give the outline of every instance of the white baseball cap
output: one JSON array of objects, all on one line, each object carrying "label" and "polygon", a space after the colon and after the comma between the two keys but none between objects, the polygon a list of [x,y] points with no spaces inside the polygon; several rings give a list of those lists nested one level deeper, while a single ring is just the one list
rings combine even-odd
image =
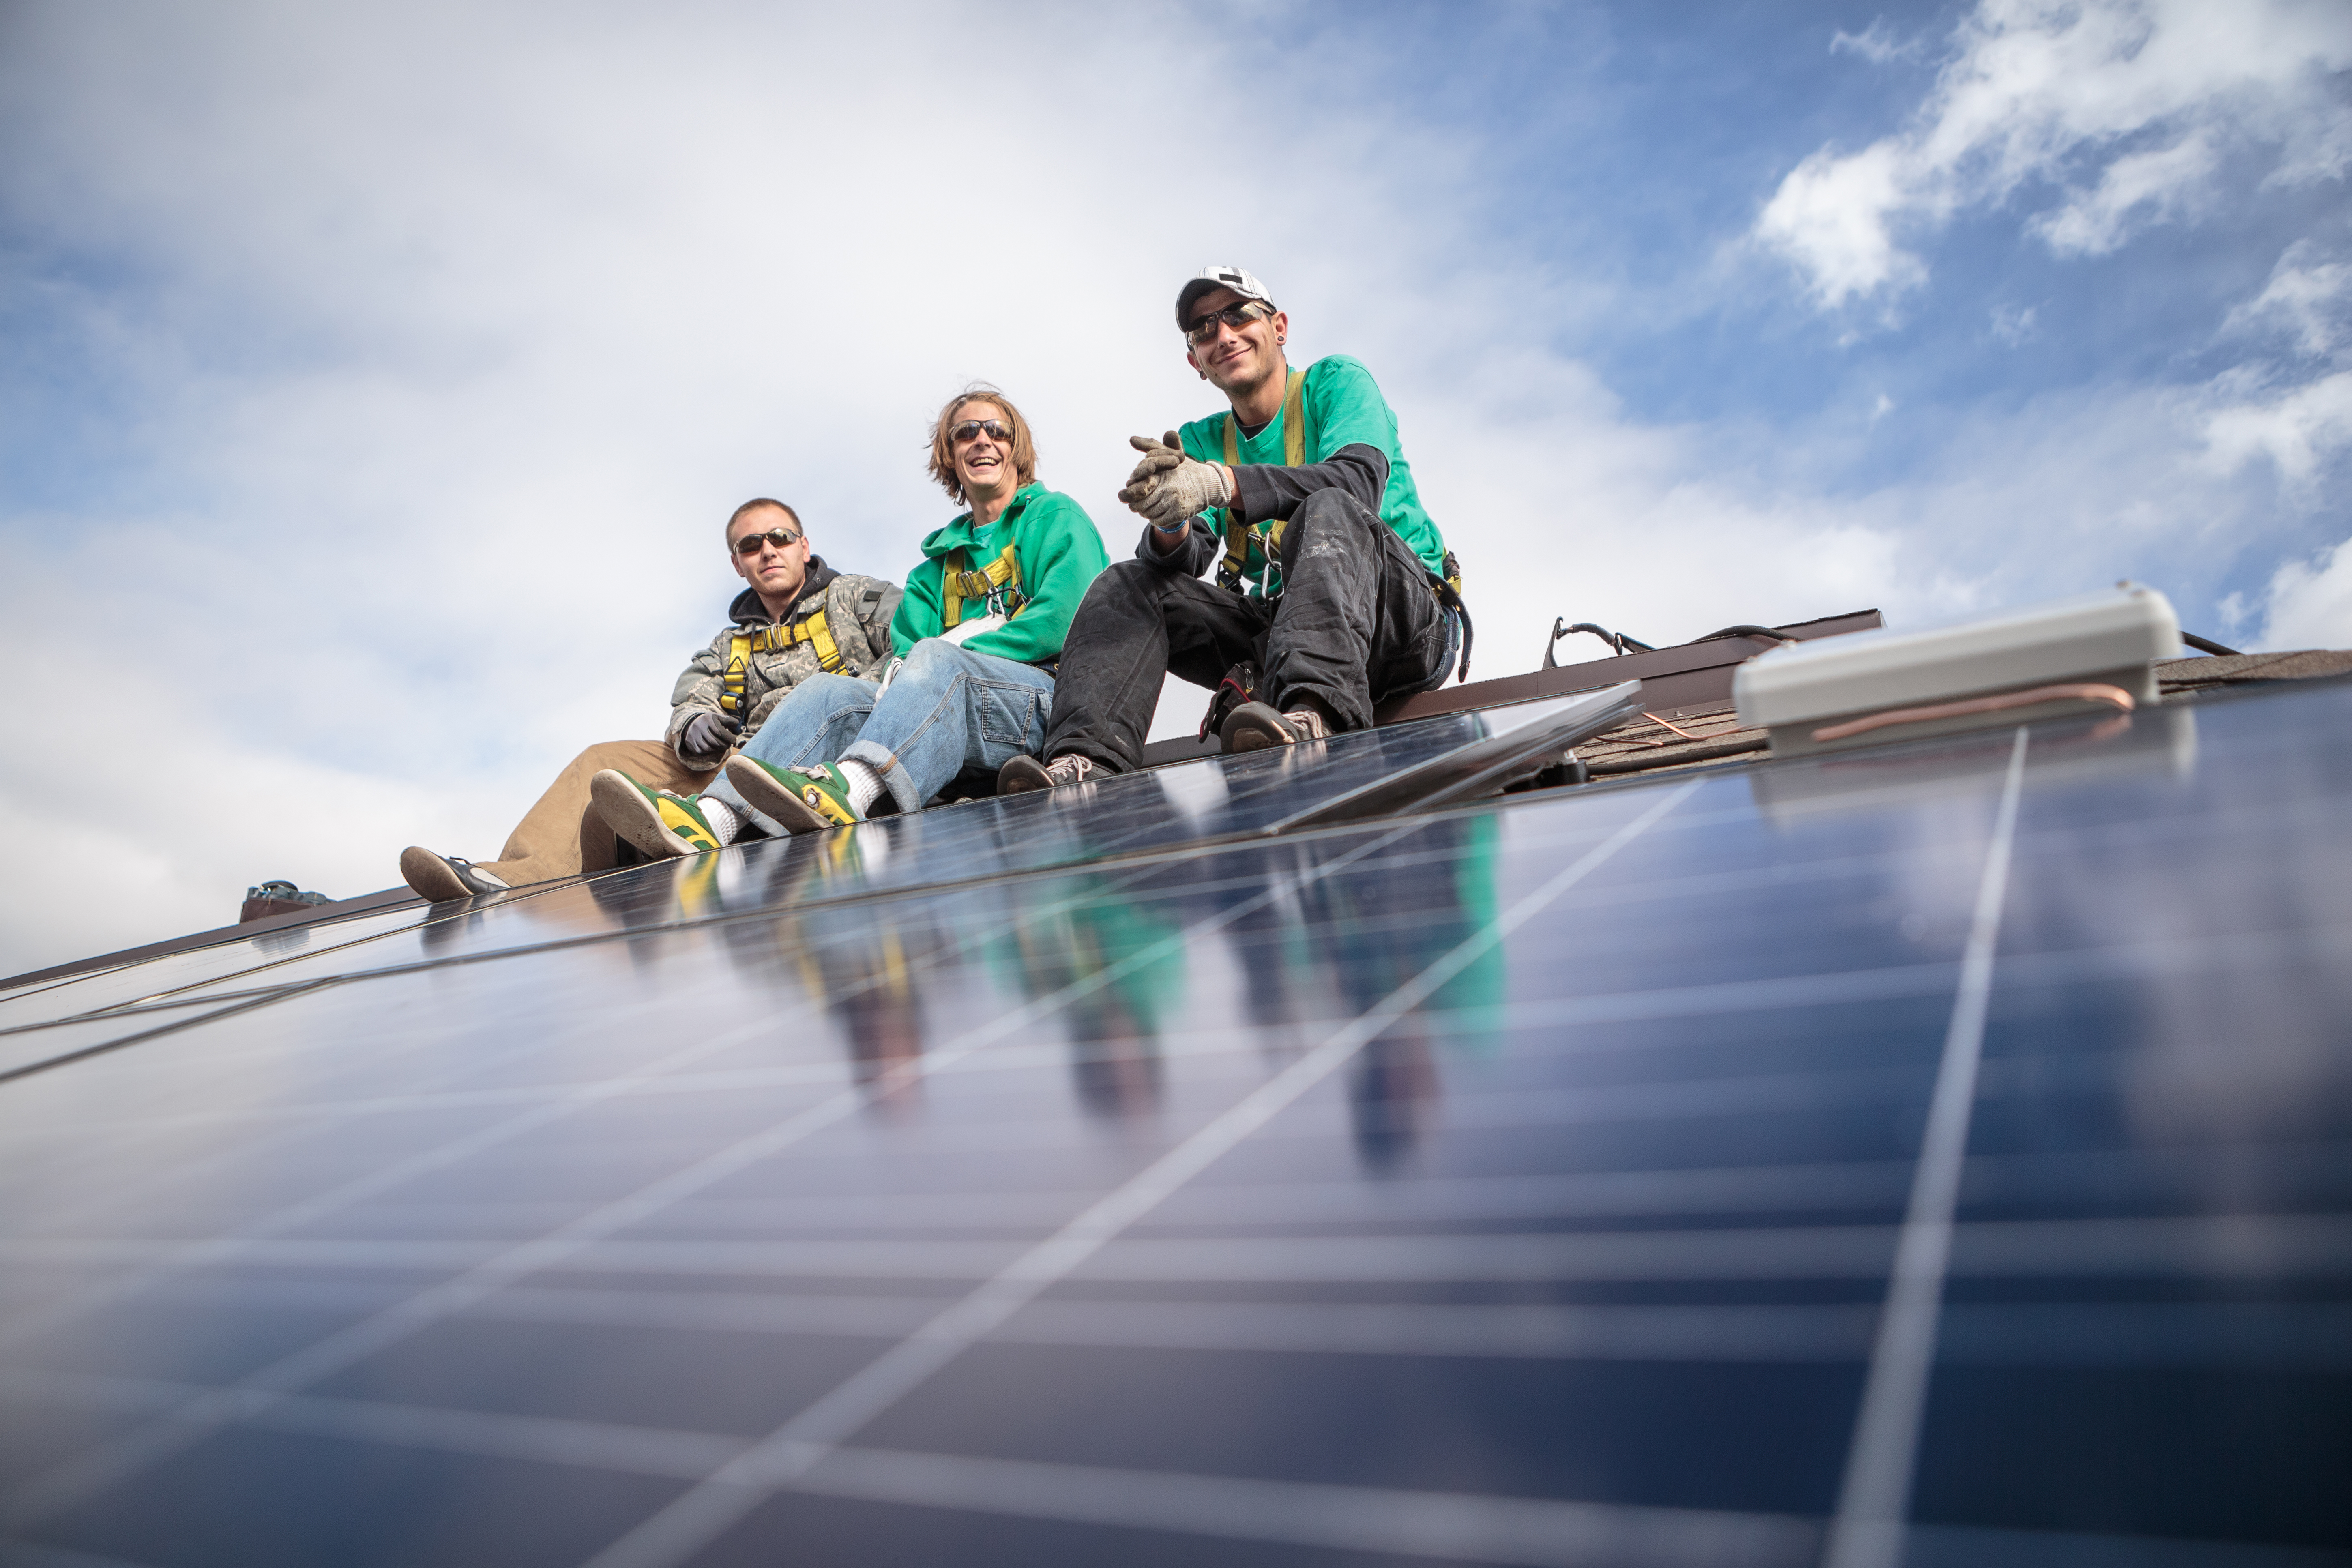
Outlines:
[{"label": "white baseball cap", "polygon": [[1246,269],[1227,264],[1212,264],[1204,268],[1186,282],[1181,289],[1176,304],[1177,323],[1181,331],[1188,326],[1193,303],[1202,295],[1222,289],[1230,289],[1244,299],[1273,306],[1273,299],[1263,284]]}]

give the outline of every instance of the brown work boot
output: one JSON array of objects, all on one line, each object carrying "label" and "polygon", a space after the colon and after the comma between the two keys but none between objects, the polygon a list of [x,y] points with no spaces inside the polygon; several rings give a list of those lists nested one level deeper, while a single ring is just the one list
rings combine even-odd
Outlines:
[{"label": "brown work boot", "polygon": [[1079,753],[1066,753],[1044,763],[1025,754],[1013,756],[1001,767],[997,779],[997,794],[1003,795],[1029,792],[1083,783],[1094,773],[1102,771],[1091,758]]},{"label": "brown work boot", "polygon": [[458,857],[446,856],[413,845],[403,851],[399,863],[402,875],[412,889],[431,902],[444,902],[506,890],[509,885],[493,874]]},{"label": "brown work boot", "polygon": [[1286,712],[1278,712],[1266,703],[1253,701],[1237,706],[1221,725],[1220,735],[1224,753],[1232,754],[1304,741],[1327,739],[1330,731],[1320,711],[1306,704]]}]

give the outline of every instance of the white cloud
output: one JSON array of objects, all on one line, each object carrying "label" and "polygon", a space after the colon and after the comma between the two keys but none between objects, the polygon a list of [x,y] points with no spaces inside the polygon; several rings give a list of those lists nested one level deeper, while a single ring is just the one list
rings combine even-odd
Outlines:
[{"label": "white cloud", "polygon": [[2286,482],[2290,495],[2307,495],[2307,487],[2326,458],[2352,445],[2352,371],[2336,373],[2272,398],[2227,403],[2209,416],[2203,425],[2209,459],[2224,472],[2233,471],[2257,458],[2269,458]]},{"label": "white cloud", "polygon": [[1829,47],[1831,53],[1852,53],[1876,65],[1900,59],[1907,60],[1918,58],[1924,50],[1925,41],[1923,37],[1899,38],[1885,16],[1878,16],[1861,34],[1850,34],[1840,28],[1833,33]]},{"label": "white cloud", "polygon": [[1887,218],[1910,200],[1903,149],[1884,141],[1851,156],[1826,148],[1807,157],[1784,180],[1759,217],[1754,233],[1766,245],[1787,254],[1810,273],[1814,297],[1826,308],[1881,291],[1900,292],[1925,280],[1927,269],[1917,257],[1896,247]]},{"label": "white cloud", "polygon": [[2352,539],[2321,552],[2313,563],[2291,562],[2281,566],[2270,581],[2263,632],[2255,646],[2264,649],[2352,648]]},{"label": "white cloud", "polygon": [[2275,333],[2288,339],[2293,351],[2306,357],[2328,356],[2352,344],[2352,263],[2327,258],[2322,247],[2311,239],[2297,241],[2284,253],[2261,295],[2232,309],[2223,325],[2224,334]]},{"label": "white cloud", "polygon": [[1853,153],[1822,147],[1791,171],[1756,219],[1753,239],[1798,265],[1822,309],[1903,291],[1925,281],[1927,266],[1904,241],[1938,227],[1964,211],[2052,194],[2030,226],[2059,255],[2111,251],[2138,228],[2198,214],[2227,152],[2250,145],[2275,149],[2274,182],[2339,177],[2352,151],[2352,120],[2328,76],[2352,65],[2352,34],[2339,5],[2319,0],[1982,0],[1952,34],[1952,56],[1908,127]]},{"label": "white cloud", "polygon": [[2032,226],[2058,255],[2102,255],[2112,251],[2128,238],[2135,220],[2144,224],[2165,221],[2194,209],[2206,193],[2207,182],[2220,163],[2220,154],[2206,132],[2190,132],[2167,147],[2117,157],[2102,173],[2096,184],[2086,192],[2075,192],[2064,205],[2038,218]]}]

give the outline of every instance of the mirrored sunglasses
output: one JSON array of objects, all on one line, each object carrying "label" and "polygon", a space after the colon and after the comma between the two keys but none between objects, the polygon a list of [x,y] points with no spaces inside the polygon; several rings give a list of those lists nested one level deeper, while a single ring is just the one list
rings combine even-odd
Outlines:
[{"label": "mirrored sunglasses", "polygon": [[1269,306],[1258,301],[1244,302],[1196,317],[1185,327],[1185,337],[1190,343],[1200,346],[1214,339],[1220,323],[1238,331],[1254,321],[1268,318],[1274,313]]},{"label": "mirrored sunglasses", "polygon": [[983,432],[996,441],[1011,443],[1013,433],[1008,425],[999,420],[963,420],[950,427],[949,434],[952,444],[961,445],[973,439]]},{"label": "mirrored sunglasses", "polygon": [[773,544],[781,550],[799,542],[802,537],[801,533],[782,528],[778,528],[761,532],[748,533],[735,541],[734,549],[738,554],[748,556],[758,554],[766,544]]}]

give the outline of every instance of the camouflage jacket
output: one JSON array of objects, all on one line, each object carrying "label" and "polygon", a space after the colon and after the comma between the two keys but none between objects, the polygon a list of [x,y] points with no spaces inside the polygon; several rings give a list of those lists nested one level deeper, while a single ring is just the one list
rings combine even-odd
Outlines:
[{"label": "camouflage jacket", "polygon": [[[773,625],[804,630],[821,608],[841,674],[877,679],[892,654],[890,624],[903,593],[898,585],[867,576],[839,574],[812,555],[806,586],[790,614]],[[730,625],[693,658],[677,679],[672,692],[673,712],[664,738],[688,765],[709,766],[719,759],[688,755],[679,748],[683,731],[698,712],[726,713],[727,671],[738,636],[758,637],[772,624],[757,593],[748,588],[730,605]],[[824,668],[815,642],[800,640],[776,650],[755,646],[747,652],[738,717],[744,721],[738,743],[749,738],[795,685]]]}]

